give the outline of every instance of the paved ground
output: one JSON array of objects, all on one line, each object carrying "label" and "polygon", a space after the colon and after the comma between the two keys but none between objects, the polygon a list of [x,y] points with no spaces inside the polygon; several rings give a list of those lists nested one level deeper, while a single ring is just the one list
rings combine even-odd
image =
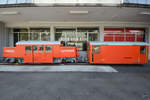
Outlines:
[{"label": "paved ground", "polygon": [[0,100],[150,100],[150,65],[107,65],[109,66],[118,71],[114,73],[111,72],[109,73],[103,72],[0,72]]},{"label": "paved ground", "polygon": [[79,65],[74,65],[68,64],[70,65],[58,64],[52,65],[48,64],[50,65],[0,65],[0,73],[1,71],[8,72],[117,72],[117,70],[116,70],[109,65],[89,65],[85,64]]}]

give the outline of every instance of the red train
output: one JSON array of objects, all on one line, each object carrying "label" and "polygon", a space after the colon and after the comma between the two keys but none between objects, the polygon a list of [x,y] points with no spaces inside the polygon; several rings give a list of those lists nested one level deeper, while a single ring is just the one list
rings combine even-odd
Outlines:
[{"label": "red train", "polygon": [[[59,63],[66,62],[67,58],[71,58],[71,62],[78,62],[78,57],[80,57],[80,55],[77,47],[73,47],[63,46],[60,42],[56,42],[38,41],[25,41],[23,42],[18,42],[16,45],[16,47],[5,47],[3,50],[3,57],[6,58],[13,58],[17,59],[17,62],[22,63]],[[147,43],[137,42],[89,42],[87,45],[87,54],[88,62],[91,64],[148,64],[148,48],[149,48]]]}]

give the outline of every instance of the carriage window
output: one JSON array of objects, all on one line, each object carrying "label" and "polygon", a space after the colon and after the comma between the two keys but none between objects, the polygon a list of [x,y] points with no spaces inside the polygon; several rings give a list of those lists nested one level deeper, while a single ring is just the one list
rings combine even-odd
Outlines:
[{"label": "carriage window", "polygon": [[42,53],[44,49],[44,47],[43,46],[39,46],[39,52]]},{"label": "carriage window", "polygon": [[31,53],[31,46],[26,46],[25,49],[26,54],[27,53]]},{"label": "carriage window", "polygon": [[45,52],[46,51],[47,52],[51,52],[52,50],[51,46],[46,46]]},{"label": "carriage window", "polygon": [[37,46],[33,46],[33,52],[36,53],[37,53]]},{"label": "carriage window", "polygon": [[142,46],[140,48],[140,52],[141,54],[145,54],[146,52],[146,47]]},{"label": "carriage window", "polygon": [[100,53],[100,46],[94,46],[94,53]]}]

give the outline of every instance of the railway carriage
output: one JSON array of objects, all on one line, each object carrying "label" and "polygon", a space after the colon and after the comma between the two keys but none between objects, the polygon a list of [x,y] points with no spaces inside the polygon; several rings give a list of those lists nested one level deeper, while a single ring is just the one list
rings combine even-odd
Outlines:
[{"label": "railway carriage", "polygon": [[148,51],[149,51],[148,49],[149,47],[147,43],[137,42],[89,42],[88,47],[88,60],[90,64],[148,64]]}]

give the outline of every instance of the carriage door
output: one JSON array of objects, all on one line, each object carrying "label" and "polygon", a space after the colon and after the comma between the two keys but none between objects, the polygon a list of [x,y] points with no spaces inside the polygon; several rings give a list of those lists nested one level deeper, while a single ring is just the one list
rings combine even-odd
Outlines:
[{"label": "carriage door", "polygon": [[39,57],[38,50],[38,46],[35,45],[31,48],[33,48],[33,62],[35,63],[39,63]]},{"label": "carriage door", "polygon": [[52,47],[50,46],[41,46],[43,45],[35,46],[34,44],[33,49],[33,62],[36,63],[52,63],[53,62],[52,51]]},{"label": "carriage door", "polygon": [[93,46],[92,53],[92,58],[94,63],[99,62],[101,56],[100,55],[100,46]]},{"label": "carriage door", "polygon": [[40,45],[38,46],[33,46],[33,50],[34,58],[34,63],[44,63],[45,61],[44,48],[44,46]]},{"label": "carriage door", "polygon": [[33,57],[32,46],[25,46],[25,52],[24,59],[24,63],[33,63]]}]

